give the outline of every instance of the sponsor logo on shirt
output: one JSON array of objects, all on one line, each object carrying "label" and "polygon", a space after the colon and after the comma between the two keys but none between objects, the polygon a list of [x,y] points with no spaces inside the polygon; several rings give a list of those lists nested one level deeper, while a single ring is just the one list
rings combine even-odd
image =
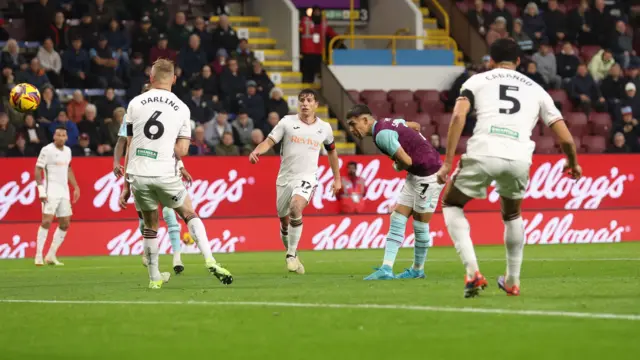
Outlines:
[{"label": "sponsor logo on shirt", "polygon": [[490,134],[492,134],[504,136],[509,137],[514,139],[518,139],[519,137],[519,133],[510,129],[495,126],[491,126],[490,130]]},{"label": "sponsor logo on shirt", "polygon": [[313,139],[309,137],[291,136],[290,140],[292,143],[306,145],[312,146],[315,150],[320,148],[320,142]]},{"label": "sponsor logo on shirt", "polygon": [[146,149],[139,148],[137,149],[136,150],[136,155],[139,156],[147,157],[149,158],[156,159],[158,154],[156,151],[154,151]]}]

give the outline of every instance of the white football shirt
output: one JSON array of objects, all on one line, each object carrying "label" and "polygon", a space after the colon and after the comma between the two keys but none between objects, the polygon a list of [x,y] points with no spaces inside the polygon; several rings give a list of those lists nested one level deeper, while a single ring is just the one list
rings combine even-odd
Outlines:
[{"label": "white football shirt", "polygon": [[318,118],[313,124],[307,124],[299,119],[298,115],[287,115],[281,119],[268,136],[276,143],[281,143],[281,163],[276,185],[286,185],[292,180],[304,178],[315,177],[318,169],[318,161],[321,149],[324,146],[330,149],[334,149],[334,142],[333,131],[330,124]]},{"label": "white football shirt", "polygon": [[532,130],[540,117],[547,127],[563,118],[550,96],[542,87],[526,76],[516,71],[502,68],[498,68],[490,71],[474,75],[461,86],[461,96],[467,96],[471,101],[476,112],[477,122],[472,136],[467,143],[467,152],[470,156],[479,155],[498,157],[507,159],[531,162],[535,144],[531,139]]},{"label": "white football shirt", "polygon": [[68,180],[68,175],[69,167],[72,157],[70,148],[64,145],[62,149],[58,149],[52,142],[42,148],[36,162],[36,167],[44,169],[45,175],[45,187],[48,199],[59,198],[70,199]]},{"label": "white football shirt", "polygon": [[126,174],[151,177],[166,176],[176,176],[176,160],[174,154],[174,147],[177,139],[191,139],[190,109],[173,93],[165,90],[157,89],[152,89],[131,100],[128,107],[126,118],[127,127],[132,126],[133,134]]}]

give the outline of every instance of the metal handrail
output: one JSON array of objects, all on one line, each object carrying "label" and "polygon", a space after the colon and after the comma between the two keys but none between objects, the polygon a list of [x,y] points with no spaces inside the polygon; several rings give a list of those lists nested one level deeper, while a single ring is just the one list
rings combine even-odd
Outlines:
[{"label": "metal handrail", "polygon": [[450,20],[449,15],[444,9],[438,0],[432,0],[433,5],[435,6],[437,10],[441,13],[444,19],[444,25],[445,29],[444,29],[447,36],[451,35],[450,34]]}]

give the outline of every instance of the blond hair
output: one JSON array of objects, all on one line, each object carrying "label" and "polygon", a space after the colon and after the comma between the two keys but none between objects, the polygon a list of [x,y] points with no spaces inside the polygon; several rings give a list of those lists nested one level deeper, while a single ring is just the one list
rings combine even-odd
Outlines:
[{"label": "blond hair", "polygon": [[117,119],[122,119],[124,116],[126,112],[125,108],[123,107],[119,107],[115,109],[114,110],[112,116]]},{"label": "blond hair", "polygon": [[174,62],[168,59],[158,58],[154,63],[151,70],[151,74],[155,81],[160,82],[172,82],[174,74]]}]

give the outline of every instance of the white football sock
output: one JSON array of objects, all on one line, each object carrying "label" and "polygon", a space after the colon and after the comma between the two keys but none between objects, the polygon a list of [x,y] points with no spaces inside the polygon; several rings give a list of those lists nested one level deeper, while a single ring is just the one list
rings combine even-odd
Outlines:
[{"label": "white football sock", "polygon": [[504,233],[504,240],[506,248],[507,269],[506,272],[506,282],[508,286],[519,285],[520,281],[520,274],[523,257],[523,253],[525,240],[524,231],[524,226],[522,217],[517,218],[509,221],[504,221],[505,228]]},{"label": "white football sock", "polygon": [[49,229],[46,229],[41,226],[40,226],[37,233],[36,252],[36,256],[42,256],[43,254],[43,250],[48,234]]},{"label": "white football sock", "polygon": [[55,231],[53,237],[52,243],[50,247],[48,252],[47,257],[51,256],[55,257],[58,249],[63,242],[68,231],[64,230],[63,230],[58,227]]},{"label": "white football sock", "polygon": [[209,242],[204,225],[201,219],[196,217],[189,220],[187,224],[189,231],[191,235],[194,239],[197,245],[205,260],[205,261],[214,260]]},{"label": "white football sock", "polygon": [[296,256],[298,244],[300,240],[303,228],[302,217],[295,219],[291,218],[288,229],[288,244],[287,255]]},{"label": "white football sock", "polygon": [[145,229],[143,233],[144,234],[143,241],[144,253],[147,258],[148,262],[147,268],[150,280],[155,281],[161,280],[161,275],[159,271],[159,254],[157,232],[153,230]]},{"label": "white football sock", "polygon": [[443,207],[443,213],[446,225],[455,247],[466,269],[467,274],[471,279],[479,269],[472,241],[470,235],[470,226],[468,221],[465,216],[462,208],[449,206],[447,207]]}]

